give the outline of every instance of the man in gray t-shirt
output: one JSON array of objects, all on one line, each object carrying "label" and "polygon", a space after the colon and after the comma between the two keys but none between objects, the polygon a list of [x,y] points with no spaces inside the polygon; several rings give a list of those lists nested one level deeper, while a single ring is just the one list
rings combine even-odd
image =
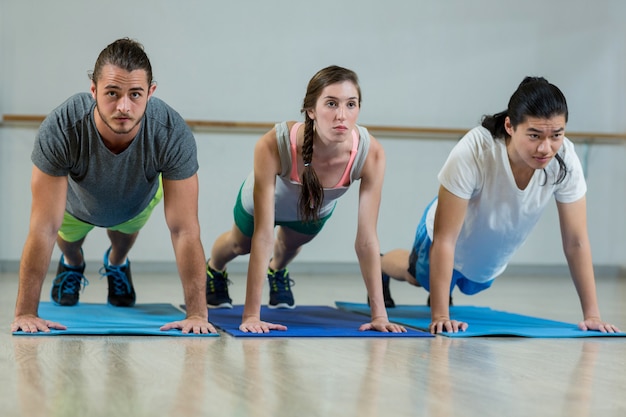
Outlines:
[{"label": "man in gray t-shirt", "polygon": [[187,308],[186,320],[165,324],[161,330],[180,329],[184,332],[202,333],[215,332],[207,317],[205,288],[206,284],[204,251],[201,243],[198,216],[198,166],[195,140],[190,130],[178,113],[153,95],[156,88],[149,59],[138,42],[126,38],[115,41],[101,52],[94,67],[90,93],[75,94],[55,109],[43,122],[37,135],[31,158],[34,164],[32,182],[32,204],[30,228],[21,258],[18,294],[12,331],[35,332],[66,328],[61,324],[39,318],[37,314],[39,301],[55,240],[62,252],[51,292],[52,301],[63,306],[74,305],[78,302],[81,286],[87,285],[82,247],[86,235],[95,227],[106,228],[111,245],[104,255],[104,264],[100,273],[108,279],[108,304],[120,307],[134,306],[136,297],[127,255],[159,200],[164,199],[166,221],[169,227]]}]

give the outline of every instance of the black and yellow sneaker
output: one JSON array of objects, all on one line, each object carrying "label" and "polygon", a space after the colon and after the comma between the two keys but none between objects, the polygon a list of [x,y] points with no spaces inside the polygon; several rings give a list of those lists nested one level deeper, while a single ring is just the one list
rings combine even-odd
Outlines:
[{"label": "black and yellow sneaker", "polygon": [[278,271],[275,271],[268,267],[268,271],[267,275],[270,289],[270,295],[268,307],[271,309],[278,309],[280,308],[291,309],[295,308],[295,303],[292,291],[291,290],[291,285],[295,285],[294,281],[290,278],[288,270],[286,268]]},{"label": "black and yellow sneaker", "polygon": [[232,308],[232,300],[229,295],[228,290],[228,286],[231,282],[228,278],[228,274],[225,270],[221,272],[210,268],[207,261],[206,276],[207,274],[206,290],[207,308]]}]

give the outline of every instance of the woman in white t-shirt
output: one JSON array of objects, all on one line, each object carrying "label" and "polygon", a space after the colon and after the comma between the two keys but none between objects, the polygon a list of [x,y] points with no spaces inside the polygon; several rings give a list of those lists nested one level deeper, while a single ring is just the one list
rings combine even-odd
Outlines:
[{"label": "woman in white t-shirt", "polygon": [[449,314],[450,294],[456,285],[463,294],[474,294],[490,287],[494,279],[503,272],[513,254],[524,242],[553,197],[557,204],[564,251],[583,310],[583,320],[578,324],[582,330],[619,331],[616,327],[601,320],[598,306],[586,218],[586,185],[581,165],[572,143],[565,136],[568,111],[565,97],[557,87],[540,77],[526,77],[510,99],[507,110],[497,114],[483,117],[482,124],[468,132],[453,149],[438,176],[440,187],[438,196],[426,209],[418,226],[412,251],[397,249],[383,255],[382,266],[387,305],[394,304],[388,292],[388,277],[406,281],[430,291],[428,300],[431,307],[431,333],[454,332],[467,329],[468,323],[451,319]]}]

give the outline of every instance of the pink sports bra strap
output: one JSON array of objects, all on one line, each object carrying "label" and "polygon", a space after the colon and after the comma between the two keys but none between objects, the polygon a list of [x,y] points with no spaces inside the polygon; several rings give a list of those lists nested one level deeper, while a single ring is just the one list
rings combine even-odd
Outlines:
[{"label": "pink sports bra strap", "polygon": [[352,169],[353,163],[357,154],[359,138],[355,128],[355,130],[352,131],[353,135],[352,147],[351,152],[350,159],[347,165],[343,175],[337,184],[334,188],[350,184],[350,173]]},{"label": "pink sports bra strap", "polygon": [[299,127],[304,124],[301,122],[296,122],[292,127],[290,131],[290,142],[292,158],[292,167],[290,176],[291,180],[300,183],[298,172],[297,160],[297,134]]},{"label": "pink sports bra strap", "polygon": [[[296,122],[292,127],[290,131],[290,143],[292,158],[292,166],[290,176],[290,180],[300,183],[300,179],[298,174],[297,157],[297,134],[298,130],[303,123],[301,122]],[[343,174],[339,181],[333,188],[349,185],[350,181],[350,173],[357,154],[359,138],[356,128],[352,132],[353,139],[350,158]]]}]

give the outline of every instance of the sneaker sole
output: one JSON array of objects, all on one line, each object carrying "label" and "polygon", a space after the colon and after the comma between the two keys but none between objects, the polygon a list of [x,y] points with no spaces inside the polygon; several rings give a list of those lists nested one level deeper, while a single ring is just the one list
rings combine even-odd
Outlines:
[{"label": "sneaker sole", "polygon": [[136,303],[134,302],[131,304],[114,304],[110,302],[107,302],[107,305],[117,308],[130,308],[134,307]]},{"label": "sneaker sole", "polygon": [[268,304],[268,308],[271,309],[293,309],[297,306],[294,304],[295,305],[290,305],[286,303],[278,303],[280,304],[272,305]]},{"label": "sneaker sole", "polygon": [[54,300],[52,300],[52,303],[57,306],[64,307],[70,307],[78,305],[79,302],[78,301],[75,303],[63,303],[63,304]]},{"label": "sneaker sole", "polygon": [[232,309],[233,307],[234,306],[230,303],[222,303],[218,305],[215,305],[207,304],[207,308],[212,309]]}]

